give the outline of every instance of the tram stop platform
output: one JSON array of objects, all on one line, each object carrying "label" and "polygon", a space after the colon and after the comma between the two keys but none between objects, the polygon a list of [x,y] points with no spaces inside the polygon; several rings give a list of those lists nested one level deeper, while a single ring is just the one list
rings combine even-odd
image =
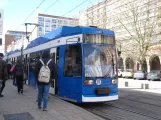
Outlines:
[{"label": "tram stop platform", "polygon": [[17,89],[16,87],[12,85],[12,80],[8,80],[6,83],[6,86],[3,92],[4,96],[3,98],[0,98],[0,120],[103,120],[103,119],[81,108],[70,103],[60,99],[57,97],[50,95],[50,98],[48,104],[48,111],[42,111],[42,108],[40,111],[37,107],[37,93],[36,89],[33,88],[25,85],[24,88],[24,92],[23,94],[19,94],[17,93]]}]

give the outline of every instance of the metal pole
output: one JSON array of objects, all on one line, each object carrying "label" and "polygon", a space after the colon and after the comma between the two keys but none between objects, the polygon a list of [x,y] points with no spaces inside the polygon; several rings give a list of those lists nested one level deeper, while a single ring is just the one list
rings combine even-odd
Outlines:
[{"label": "metal pole", "polygon": [[21,54],[21,59],[23,62],[23,54],[24,42],[24,35],[22,41]]}]

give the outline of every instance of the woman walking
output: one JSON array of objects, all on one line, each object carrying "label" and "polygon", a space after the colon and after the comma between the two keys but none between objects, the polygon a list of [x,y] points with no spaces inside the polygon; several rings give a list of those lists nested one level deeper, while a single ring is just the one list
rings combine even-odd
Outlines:
[{"label": "woman walking", "polygon": [[23,65],[21,59],[18,59],[14,69],[14,73],[16,78],[17,88],[18,89],[18,93],[23,93],[23,74],[24,70],[23,69]]}]

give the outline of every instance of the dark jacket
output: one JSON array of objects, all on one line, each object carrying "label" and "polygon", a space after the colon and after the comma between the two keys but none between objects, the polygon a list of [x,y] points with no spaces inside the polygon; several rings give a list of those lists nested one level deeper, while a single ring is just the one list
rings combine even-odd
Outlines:
[{"label": "dark jacket", "polygon": [[7,65],[5,61],[1,59],[3,58],[0,58],[0,59],[0,80],[4,80],[3,81],[7,80]]},{"label": "dark jacket", "polygon": [[23,72],[24,72],[23,68],[23,64],[19,63],[21,64],[18,63],[15,65],[14,72],[15,77],[19,76],[23,76]]},{"label": "dark jacket", "polygon": [[[51,79],[55,79],[56,68],[55,64],[53,60],[49,62],[51,63],[48,64],[48,66],[51,72],[50,77],[51,78],[49,82],[47,83],[39,82],[38,79],[39,72],[42,66],[42,64],[39,59],[37,63],[36,62],[35,71],[35,76],[37,80],[37,85],[41,85],[50,84],[51,80]],[[42,56],[42,60],[44,63],[45,65],[50,59],[48,56],[50,55],[48,53],[44,53]]]},{"label": "dark jacket", "polygon": [[11,64],[7,64],[7,70],[9,74],[10,72],[10,70],[12,66]]}]

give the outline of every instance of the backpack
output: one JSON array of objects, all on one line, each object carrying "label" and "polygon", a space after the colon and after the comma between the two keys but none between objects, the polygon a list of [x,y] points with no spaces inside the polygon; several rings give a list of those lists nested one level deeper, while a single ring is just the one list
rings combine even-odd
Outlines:
[{"label": "backpack", "polygon": [[38,81],[41,82],[48,83],[50,80],[50,74],[51,72],[48,66],[49,62],[50,64],[51,59],[50,59],[45,66],[44,62],[40,59],[40,61],[42,64],[42,66],[39,72]]}]

